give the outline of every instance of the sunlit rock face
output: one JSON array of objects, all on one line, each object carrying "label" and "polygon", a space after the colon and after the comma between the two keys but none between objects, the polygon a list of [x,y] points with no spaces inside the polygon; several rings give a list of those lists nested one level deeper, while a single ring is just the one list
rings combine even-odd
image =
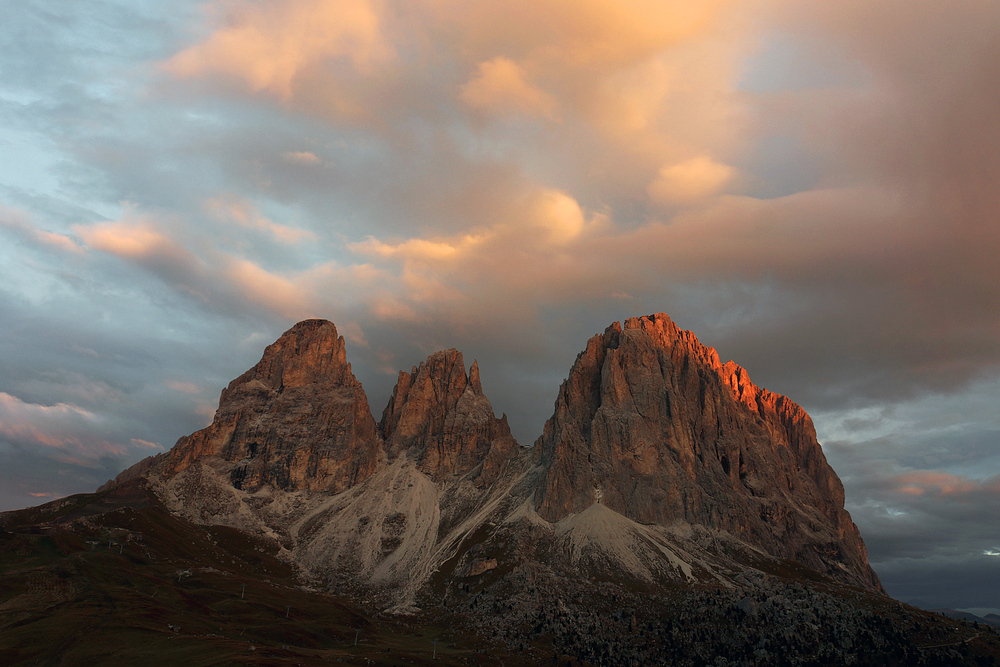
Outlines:
[{"label": "sunlit rock face", "polygon": [[511,435],[505,416],[498,419],[481,387],[478,364],[474,361],[467,375],[461,352],[451,349],[433,354],[409,372],[401,371],[391,398],[383,413],[380,429],[391,459],[410,449],[418,458],[420,470],[436,481],[465,474],[481,466],[474,478],[478,487],[488,484],[494,480],[501,466],[516,453],[518,445]]},{"label": "sunlit rock face", "polygon": [[843,507],[843,488],[821,451],[810,418],[792,401],[754,385],[740,366],[720,363],[717,354],[661,314],[618,322],[590,340],[560,389],[553,414],[532,451],[520,447],[483,393],[477,362],[467,372],[462,354],[454,349],[438,352],[400,376],[378,424],[346,359],[345,343],[332,323],[314,319],[297,324],[266,349],[261,361],[224,389],[212,425],[180,440],[168,454],[135,466],[117,481],[147,476],[168,509],[199,523],[228,525],[277,542],[306,578],[355,591],[388,609],[413,610],[436,591],[462,598],[470,578],[486,577],[502,588],[508,574],[541,568],[563,581],[598,579],[648,587],[698,584],[739,586],[738,574],[752,569],[781,570],[789,558],[842,582],[881,591],[857,530]]},{"label": "sunlit rock face", "polygon": [[534,460],[547,469],[536,493],[537,513],[552,522],[600,503],[641,524],[671,525],[680,521],[722,530],[773,555],[794,559],[834,578],[881,590],[857,529],[844,509],[844,488],[820,449],[810,417],[793,401],[752,384],[745,370],[731,362],[722,365],[714,349],[703,346],[691,332],[679,330],[665,314],[658,314],[615,323],[603,333],[590,339],[559,391],[555,411],[535,445]]},{"label": "sunlit rock face", "polygon": [[339,492],[360,482],[385,465],[386,456],[363,389],[346,360],[345,342],[332,323],[324,320],[305,320],[291,328],[265,350],[261,361],[226,387],[211,426],[179,440],[168,456],[164,472],[169,477],[210,456],[237,464],[230,471],[233,487],[252,491],[265,485],[280,489]]}]

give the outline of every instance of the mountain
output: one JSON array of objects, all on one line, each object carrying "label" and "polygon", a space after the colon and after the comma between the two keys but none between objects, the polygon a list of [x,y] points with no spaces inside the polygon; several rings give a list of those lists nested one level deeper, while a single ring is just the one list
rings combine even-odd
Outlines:
[{"label": "mountain", "polygon": [[[197,523],[228,525],[278,542],[282,555],[310,581],[363,592],[393,611],[415,610],[431,579],[451,567],[459,574],[540,563],[571,577],[577,572],[657,586],[674,582],[725,581],[759,558],[794,561],[842,583],[882,592],[857,530],[843,507],[843,488],[824,457],[807,414],[790,400],[755,386],[740,366],[720,363],[717,354],[661,314],[618,322],[590,340],[558,392],[554,413],[533,448],[520,448],[483,393],[476,362],[468,371],[458,350],[439,351],[400,376],[378,424],[372,417],[364,390],[351,371],[343,340],[332,323],[313,319],[297,324],[266,349],[261,360],[224,390],[212,425],[180,440],[162,460],[139,465],[169,509]],[[515,556],[498,545],[517,541],[534,545]]]},{"label": "mountain", "polygon": [[163,477],[172,478],[205,461],[216,460],[227,463],[232,488],[252,492],[265,486],[282,490],[338,493],[366,479],[385,464],[385,454],[363,388],[355,378],[346,359],[345,345],[332,322],[310,320],[298,323],[265,350],[261,361],[224,389],[212,425],[178,441],[158,470]]},{"label": "mountain", "polygon": [[477,468],[475,479],[477,487],[484,487],[495,481],[500,468],[519,448],[511,434],[505,417],[496,419],[492,406],[482,390],[477,361],[473,363],[467,375],[465,371],[463,355],[453,349],[433,354],[409,373],[401,370],[389,403],[384,410],[379,427],[388,454],[391,459],[412,448],[419,462],[419,470],[438,483],[447,476],[464,475]]},{"label": "mountain", "polygon": [[663,314],[627,320],[590,339],[560,390],[554,413],[534,447],[534,460],[548,468],[537,494],[537,513],[550,521],[584,511],[597,502],[643,525],[670,525],[677,521],[725,532],[774,556],[792,559],[839,580],[881,591],[881,586],[869,565],[859,532],[844,509],[844,488],[822,453],[811,419],[796,403],[752,384],[745,370],[732,362],[721,364],[715,350],[701,345],[691,332],[681,330]]},{"label": "mountain", "polygon": [[910,612],[888,598],[868,563],[863,541],[844,507],[843,487],[823,455],[810,419],[796,403],[753,384],[744,371],[659,314],[617,322],[589,340],[557,393],[553,415],[532,447],[520,447],[483,392],[478,363],[467,368],[458,350],[439,351],[400,375],[377,423],[363,388],[350,370],[344,340],[330,321],[300,321],[266,349],[259,363],[224,388],[212,425],[179,440],[170,451],[139,463],[80,503],[0,517],[0,525],[55,524],[67,531],[120,511],[161,512],[185,531],[228,531],[291,569],[303,590],[363,603],[371,613],[388,612],[467,627],[514,651],[543,645],[592,664],[671,663],[722,653],[714,628],[729,628],[725,655],[764,665],[779,651],[811,660],[859,651],[867,640],[911,651],[896,625],[921,633]]}]

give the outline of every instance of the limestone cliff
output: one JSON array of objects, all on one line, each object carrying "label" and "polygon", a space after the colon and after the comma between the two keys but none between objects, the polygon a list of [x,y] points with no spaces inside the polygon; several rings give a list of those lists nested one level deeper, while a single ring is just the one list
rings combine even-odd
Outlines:
[{"label": "limestone cliff", "polygon": [[492,406],[482,390],[477,362],[473,362],[470,372],[466,374],[463,357],[460,351],[451,349],[433,354],[409,372],[401,371],[389,402],[383,413],[380,429],[391,459],[412,448],[419,461],[419,469],[437,482],[450,476],[463,475],[480,467],[475,476],[477,486],[485,486],[494,480],[500,468],[519,448],[511,435],[505,416],[496,419]]},{"label": "limestone cliff", "polygon": [[218,410],[210,426],[180,440],[169,453],[163,472],[169,478],[202,459],[213,456],[236,464],[231,470],[231,483],[238,489],[252,490],[265,485],[287,490],[304,490],[337,493],[369,477],[387,462],[364,391],[346,360],[345,342],[332,323],[324,320],[308,320],[296,324],[265,350],[261,360],[222,391]]},{"label": "limestone cliff", "polygon": [[560,389],[553,414],[535,445],[534,459],[547,469],[536,491],[537,514],[552,522],[599,503],[641,524],[670,525],[680,521],[724,531],[775,556],[793,559],[838,579],[881,590],[881,586],[868,565],[864,543],[845,509],[842,484],[826,461],[809,416],[793,401],[753,385],[744,369],[731,362],[722,365],[714,349],[703,346],[691,332],[680,330],[664,313],[616,322],[602,334],[592,337]]}]

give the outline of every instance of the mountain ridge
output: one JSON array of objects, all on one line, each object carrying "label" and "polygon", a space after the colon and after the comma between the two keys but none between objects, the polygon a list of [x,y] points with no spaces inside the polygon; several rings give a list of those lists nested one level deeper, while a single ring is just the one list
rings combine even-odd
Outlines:
[{"label": "mountain ridge", "polygon": [[[239,664],[366,662],[404,665],[443,658],[453,664],[495,664],[495,650],[510,664],[957,665],[997,664],[1000,641],[989,629],[913,609],[889,598],[867,563],[864,543],[843,507],[843,487],[825,459],[808,416],[795,402],[753,384],[746,372],[661,314],[618,321],[589,340],[557,393],[552,417],[532,447],[520,447],[483,392],[479,368],[453,349],[438,351],[400,376],[377,422],[334,324],[323,320],[302,321],[265,349],[260,361],[224,388],[213,424],[179,440],[172,450],[137,463],[96,492],[0,515],[0,560],[17,568],[0,577],[3,590],[20,591],[22,572],[31,573],[27,589],[0,605],[0,629],[15,628],[7,644],[28,662],[49,654],[106,655],[105,635],[91,633],[99,613],[138,638],[126,651],[178,656],[182,640]],[[402,624],[386,630],[367,647],[357,641],[364,615]],[[62,648],[24,637],[50,636],[55,617],[76,633]],[[337,629],[316,624],[329,617]]]},{"label": "mountain ridge", "polygon": [[573,578],[581,567],[598,576],[655,587],[715,581],[728,585],[748,564],[761,558],[797,561],[835,580],[884,594],[857,530],[843,506],[843,487],[824,457],[807,414],[793,401],[756,386],[735,362],[721,363],[716,352],[661,313],[617,322],[589,340],[559,390],[551,419],[532,447],[520,447],[483,392],[477,361],[467,371],[458,349],[439,351],[400,375],[379,421],[375,422],[363,388],[351,371],[344,340],[328,320],[307,320],[296,324],[266,349],[260,361],[223,390],[213,424],[181,439],[162,459],[138,464],[120,478],[145,477],[171,510],[199,524],[225,524],[277,542],[280,556],[319,586],[354,588],[395,612],[417,610],[444,568],[485,579],[537,565]]}]

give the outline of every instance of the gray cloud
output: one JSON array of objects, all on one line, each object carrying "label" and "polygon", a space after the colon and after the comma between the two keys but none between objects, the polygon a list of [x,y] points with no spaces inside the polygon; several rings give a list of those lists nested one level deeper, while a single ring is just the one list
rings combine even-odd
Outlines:
[{"label": "gray cloud", "polygon": [[852,410],[816,412],[818,428],[827,455],[848,489],[847,506],[865,539],[871,562],[892,595],[936,607],[992,607],[996,599],[991,577],[996,571],[996,544],[1000,539],[995,519],[1000,509],[1000,430],[994,406],[1000,398],[996,381],[976,383],[963,392],[923,396],[894,404],[876,404]]}]

